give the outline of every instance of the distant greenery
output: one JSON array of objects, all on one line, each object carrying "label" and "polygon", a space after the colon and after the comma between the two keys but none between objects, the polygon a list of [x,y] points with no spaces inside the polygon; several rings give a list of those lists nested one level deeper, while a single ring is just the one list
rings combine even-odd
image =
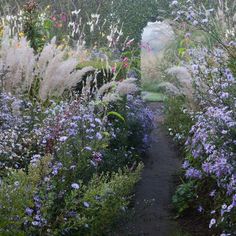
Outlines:
[{"label": "distant greenery", "polygon": [[165,100],[166,98],[167,97],[163,94],[162,93],[148,92],[147,93],[146,91],[142,93],[142,98],[143,96],[144,101],[151,102],[161,102]]},{"label": "distant greenery", "polygon": [[[170,1],[162,0],[121,0],[117,1],[103,0],[89,0],[91,1],[83,0],[69,0],[71,1],[65,0],[51,1],[49,2],[45,0],[38,0],[37,3],[43,8],[50,4],[55,11],[55,15],[56,14],[63,12],[67,14],[71,20],[71,11],[81,9],[81,11],[79,14],[82,20],[82,25],[86,25],[90,19],[92,14],[99,14],[99,26],[103,25],[102,27],[105,34],[108,35],[110,30],[111,25],[117,24],[119,29],[122,28],[123,34],[122,38],[125,40],[127,37],[130,39],[134,38],[137,43],[140,41],[143,28],[145,27],[148,21],[154,21],[161,15],[168,14],[169,4]],[[12,0],[8,1],[4,0],[1,2],[0,11],[5,14],[9,12],[10,13],[16,12],[27,1],[19,0],[14,1]],[[100,32],[99,31],[99,27],[92,33],[89,32],[89,27],[85,27],[86,40],[89,45],[93,44],[99,40],[98,36]],[[12,8],[13,4],[16,7]]]}]

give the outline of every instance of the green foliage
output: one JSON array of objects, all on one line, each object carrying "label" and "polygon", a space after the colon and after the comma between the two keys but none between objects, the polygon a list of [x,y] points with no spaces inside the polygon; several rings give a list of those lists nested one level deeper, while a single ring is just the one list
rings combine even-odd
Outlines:
[{"label": "green foliage", "polygon": [[236,48],[234,47],[230,48],[229,47],[230,53],[228,61],[228,66],[232,72],[235,77],[236,75]]},{"label": "green foliage", "polygon": [[177,217],[181,216],[187,209],[192,208],[193,208],[193,203],[197,196],[196,193],[196,181],[189,181],[180,185],[179,185],[175,193],[172,198],[172,202],[177,212]]},{"label": "green foliage", "polygon": [[181,144],[181,140],[184,143],[194,122],[191,115],[189,114],[187,105],[184,97],[182,96],[173,96],[175,97],[170,97],[165,100],[165,125],[169,128],[172,133],[172,135],[178,135],[178,140]]},{"label": "green foliage", "polygon": [[32,2],[33,3],[27,2],[25,6],[24,6],[22,18],[23,27],[23,31],[27,38],[30,42],[31,47],[35,50],[35,52],[41,51],[46,41],[46,31],[48,31],[50,27],[50,20],[46,20],[43,22],[41,17],[40,19],[40,12],[36,3]]},{"label": "green foliage", "polygon": [[166,98],[166,96],[165,95],[161,93],[149,92],[143,92],[142,96],[143,96],[144,101],[149,102],[163,102]]},{"label": "green foliage", "polygon": [[[71,11],[81,9],[80,15],[82,24],[84,29],[83,30],[86,36],[86,44],[92,46],[96,45],[100,47],[103,46],[107,46],[105,40],[100,40],[110,34],[110,25],[117,25],[119,29],[122,29],[123,33],[123,40],[129,37],[129,39],[134,38],[136,46],[140,42],[142,30],[146,25],[148,21],[155,21],[157,17],[169,14],[169,5],[170,1],[162,0],[151,0],[147,1],[137,0],[120,0],[116,1],[104,0],[89,0],[91,1],[83,0],[78,1],[74,0],[69,1],[67,0],[59,0],[53,2],[52,9],[56,14],[61,12],[65,12],[68,18],[72,19]],[[0,11],[12,13],[11,6],[17,3],[17,7],[21,8],[24,1],[22,0],[9,0],[2,4],[1,3]],[[99,23],[92,33],[90,31],[90,27],[86,24],[91,18],[91,14],[100,14]],[[38,3],[42,9],[48,5],[48,1],[44,0],[37,0]],[[51,27],[51,22],[47,21],[44,27]],[[60,34],[60,29],[57,33]]]},{"label": "green foliage", "polygon": [[117,112],[111,111],[112,112],[108,112],[108,116],[114,116],[121,120],[121,121],[125,122],[125,120],[123,116]]},{"label": "green foliage", "polygon": [[[60,235],[66,232],[71,234],[75,233],[79,235],[105,235],[111,227],[119,218],[122,215],[129,202],[129,196],[134,186],[139,179],[143,165],[139,165],[133,173],[127,168],[120,170],[116,173],[107,174],[103,173],[100,176],[96,175],[91,179],[87,185],[83,184],[79,190],[70,190],[66,195],[64,204],[55,201],[53,192],[45,189],[41,187],[41,191],[47,191],[40,194],[47,194],[47,199],[43,204],[41,211],[48,221],[53,215],[51,204],[59,204],[62,208],[56,212],[57,216],[50,224],[50,228],[40,231],[32,227],[28,228],[26,233],[23,226],[29,219],[25,213],[26,208],[34,208],[33,198],[36,190],[40,182],[49,171],[48,166],[50,158],[44,158],[39,166],[35,168],[31,167],[28,174],[22,171],[12,172],[8,178],[4,178],[1,185],[0,194],[1,205],[0,210],[0,231],[1,235],[28,235],[33,233],[35,235]],[[65,219],[59,216],[66,216],[66,212],[75,212],[76,216]],[[10,234],[5,234],[7,232]]]},{"label": "green foliage", "polygon": [[91,206],[85,210],[87,221],[90,228],[91,235],[107,235],[108,231],[112,229],[113,224],[118,220],[120,216],[124,214],[125,209],[129,202],[129,198],[126,197],[132,192],[134,186],[140,178],[140,174],[143,166],[140,164],[137,168],[135,172],[131,172],[126,168],[124,171],[120,170],[116,173],[112,173],[111,176],[103,174],[99,177],[95,176],[86,188],[82,201],[89,202]]},{"label": "green foliage", "polygon": [[161,93],[164,91],[160,91],[160,87],[158,82],[156,81],[151,81],[151,80],[149,81],[144,79],[142,82],[142,87],[143,91],[147,91],[149,93]]},{"label": "green foliage", "polygon": [[[5,177],[1,180],[0,197],[1,206],[0,207],[0,235],[11,235],[15,234],[20,235],[26,235],[22,227],[27,218],[25,211],[27,207],[33,207],[33,197],[36,190],[39,182],[49,171],[48,167],[49,157],[45,157],[40,163],[37,168],[30,167],[27,175],[23,170],[15,171],[17,170],[12,170],[7,177]],[[5,234],[7,232],[10,234]]]},{"label": "green foliage", "polygon": [[81,62],[77,65],[77,69],[81,69],[85,67],[90,66],[94,67],[96,69],[101,70],[106,68],[107,67],[107,63],[105,60],[105,62],[99,59],[95,59],[93,60],[85,61]]}]

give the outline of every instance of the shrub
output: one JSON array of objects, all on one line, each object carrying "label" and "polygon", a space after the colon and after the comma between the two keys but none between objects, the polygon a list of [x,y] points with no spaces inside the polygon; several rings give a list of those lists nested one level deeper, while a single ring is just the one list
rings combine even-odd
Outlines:
[{"label": "shrub", "polygon": [[189,108],[188,104],[186,104],[186,99],[182,96],[174,96],[172,97],[168,97],[165,101],[165,124],[168,129],[169,129],[169,133],[173,136],[174,136],[175,140],[182,144],[184,144],[187,137],[188,137],[190,129],[194,123],[194,118],[193,114]]},{"label": "shrub", "polygon": [[[10,176],[2,179],[0,194],[1,203],[0,212],[1,219],[0,224],[2,233],[26,235],[30,234],[45,235],[73,234],[74,233],[86,235],[101,235],[110,230],[112,225],[124,212],[129,200],[128,196],[131,192],[134,184],[138,181],[142,165],[138,166],[135,172],[130,172],[128,169],[120,170],[117,173],[96,175],[86,185],[81,182],[79,184],[73,183],[67,186],[63,193],[55,193],[58,187],[54,186],[49,187],[48,184],[53,180],[47,180],[52,170],[48,167],[51,157],[44,157],[35,167],[35,163],[30,166],[28,174],[24,173],[23,171],[11,172]],[[67,171],[72,172],[69,168]]]},{"label": "shrub", "polygon": [[194,201],[195,201],[197,197],[196,190],[196,185],[195,181],[189,181],[180,185],[179,185],[173,197],[172,198],[172,202],[179,216],[183,215],[186,211],[186,210],[193,209],[194,209]]}]

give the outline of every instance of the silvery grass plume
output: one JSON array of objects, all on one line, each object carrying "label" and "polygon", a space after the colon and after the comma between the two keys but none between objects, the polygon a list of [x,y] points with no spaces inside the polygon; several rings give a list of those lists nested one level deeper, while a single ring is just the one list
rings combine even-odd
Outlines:
[{"label": "silvery grass plume", "polygon": [[[77,56],[78,56],[75,52],[74,54],[66,49],[59,49],[56,44],[56,40],[54,37],[50,43],[50,44],[46,45],[43,50],[38,59],[38,66],[37,71],[40,78],[42,78],[40,85],[39,93],[40,99],[44,100],[51,96],[61,96],[66,89],[70,89],[76,85],[82,79],[83,75],[90,71],[92,71],[95,69],[92,67],[86,67],[80,70],[75,70],[78,63]],[[69,55],[72,54],[72,56]]]},{"label": "silvery grass plume", "polygon": [[118,83],[116,90],[117,93],[121,96],[130,95],[130,94],[132,95],[138,92],[139,90],[138,86],[136,85],[137,79],[135,78],[128,78],[124,80],[123,81]]},{"label": "silvery grass plume", "polygon": [[5,28],[1,44],[0,55],[1,64],[5,66],[8,70],[3,86],[6,91],[13,91],[17,92],[22,91],[29,90],[32,84],[35,65],[36,61],[35,59],[34,50],[30,47],[28,42],[25,37],[21,38],[22,39],[17,39],[17,37],[12,38],[11,39],[9,35],[10,33],[8,28]]},{"label": "silvery grass plume", "polygon": [[166,70],[166,73],[171,76],[175,78],[175,80],[173,84],[175,86],[179,89],[180,93],[184,95],[191,101],[193,100],[193,84],[192,77],[187,68],[183,66],[174,66]]},{"label": "silvery grass plume", "polygon": [[165,93],[169,95],[173,95],[178,96],[183,95],[187,98],[190,103],[194,103],[193,94],[193,83],[191,75],[189,72],[187,67],[179,66],[173,66],[169,68],[161,71],[160,72],[160,75],[156,81],[156,85],[155,83],[153,83],[153,87],[157,90]]},{"label": "silvery grass plume", "polygon": [[123,97],[127,95],[133,95],[138,93],[140,89],[139,88],[136,83],[138,79],[134,78],[128,78],[122,81],[112,81],[103,85],[98,91],[97,94],[97,98],[100,99],[105,102],[110,102],[119,100]]},{"label": "silvery grass plume", "polygon": [[182,94],[179,88],[174,85],[173,83],[166,81],[166,82],[164,81],[162,82],[160,82],[157,86],[158,90],[162,92],[164,92],[169,95],[182,95]]},{"label": "silvery grass plume", "polygon": [[53,38],[50,43],[44,46],[44,47],[40,55],[34,55],[34,50],[29,46],[29,42],[24,37],[20,39],[16,37],[10,39],[9,31],[5,28],[1,44],[0,55],[1,65],[6,67],[9,71],[4,79],[3,89],[9,92],[18,93],[23,93],[29,91],[33,84],[36,78],[40,78],[39,96],[41,100],[45,100],[51,96],[60,96],[65,90],[70,89],[76,85],[87,72],[95,70],[91,67],[86,67],[80,70],[75,69],[78,63],[78,59],[81,53],[81,49],[73,51],[71,48],[60,49],[56,44],[56,38]]}]

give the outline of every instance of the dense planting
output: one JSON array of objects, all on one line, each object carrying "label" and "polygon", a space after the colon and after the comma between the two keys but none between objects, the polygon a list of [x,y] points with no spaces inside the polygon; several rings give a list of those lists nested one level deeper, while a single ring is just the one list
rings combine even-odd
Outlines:
[{"label": "dense planting", "polygon": [[[169,128],[173,134],[181,143],[185,143],[185,151],[186,157],[183,166],[186,182],[180,186],[172,200],[181,214],[188,209],[195,208],[204,217],[208,220],[209,229],[214,233],[224,235],[234,235],[236,224],[235,212],[236,200],[235,170],[236,166],[236,115],[235,98],[236,92],[235,67],[236,53],[235,30],[235,3],[231,3],[232,7],[228,8],[226,1],[222,1],[214,8],[205,8],[194,3],[194,1],[173,1],[172,4],[176,18],[181,24],[186,24],[186,33],[181,53],[180,63],[186,67],[191,73],[194,100],[190,100],[187,96],[178,103],[174,100],[175,104],[171,109],[171,102],[167,111]],[[208,38],[209,46],[204,43],[204,38],[199,42],[195,41],[193,30],[200,30],[204,36]],[[179,114],[177,119],[173,122],[173,115]]]},{"label": "dense planting", "polygon": [[105,52],[99,49],[86,49],[79,40],[77,46],[71,45],[70,35],[53,35],[55,29],[47,11],[42,12],[35,2],[31,1],[27,3],[19,14],[2,18],[3,27],[0,40],[0,78],[1,82],[0,91],[0,184],[0,234],[7,235],[17,234],[28,235],[107,235],[115,223],[125,214],[134,185],[138,180],[142,169],[141,158],[148,144],[147,134],[152,127],[152,115],[141,99],[138,84],[137,70],[138,60],[128,49],[129,45],[125,41],[123,51],[115,54],[108,48]]},{"label": "dense planting", "polygon": [[[204,1],[185,0],[175,1],[140,1],[125,0],[113,1],[108,0],[98,1],[57,1],[52,6],[42,0],[37,2],[33,0],[18,6],[11,11],[12,1],[7,1],[0,6],[1,15],[0,22],[0,235],[111,235],[115,226],[127,212],[135,185],[139,179],[143,167],[142,159],[150,143],[149,134],[153,127],[154,120],[161,120],[158,110],[156,119],[143,101],[142,95],[165,103],[165,124],[170,134],[178,144],[184,157],[180,183],[173,197],[173,204],[176,209],[177,217],[187,216],[194,217],[197,213],[201,217],[206,234],[226,236],[236,235],[236,52],[235,29],[236,21],[236,4],[234,0]],[[155,26],[159,35],[154,45],[156,49],[151,48],[151,42],[140,42],[141,33],[147,22],[167,14],[171,13],[166,21],[149,24],[149,29]],[[140,50],[143,52],[142,74],[140,70]],[[199,219],[194,219],[197,227]]]}]

